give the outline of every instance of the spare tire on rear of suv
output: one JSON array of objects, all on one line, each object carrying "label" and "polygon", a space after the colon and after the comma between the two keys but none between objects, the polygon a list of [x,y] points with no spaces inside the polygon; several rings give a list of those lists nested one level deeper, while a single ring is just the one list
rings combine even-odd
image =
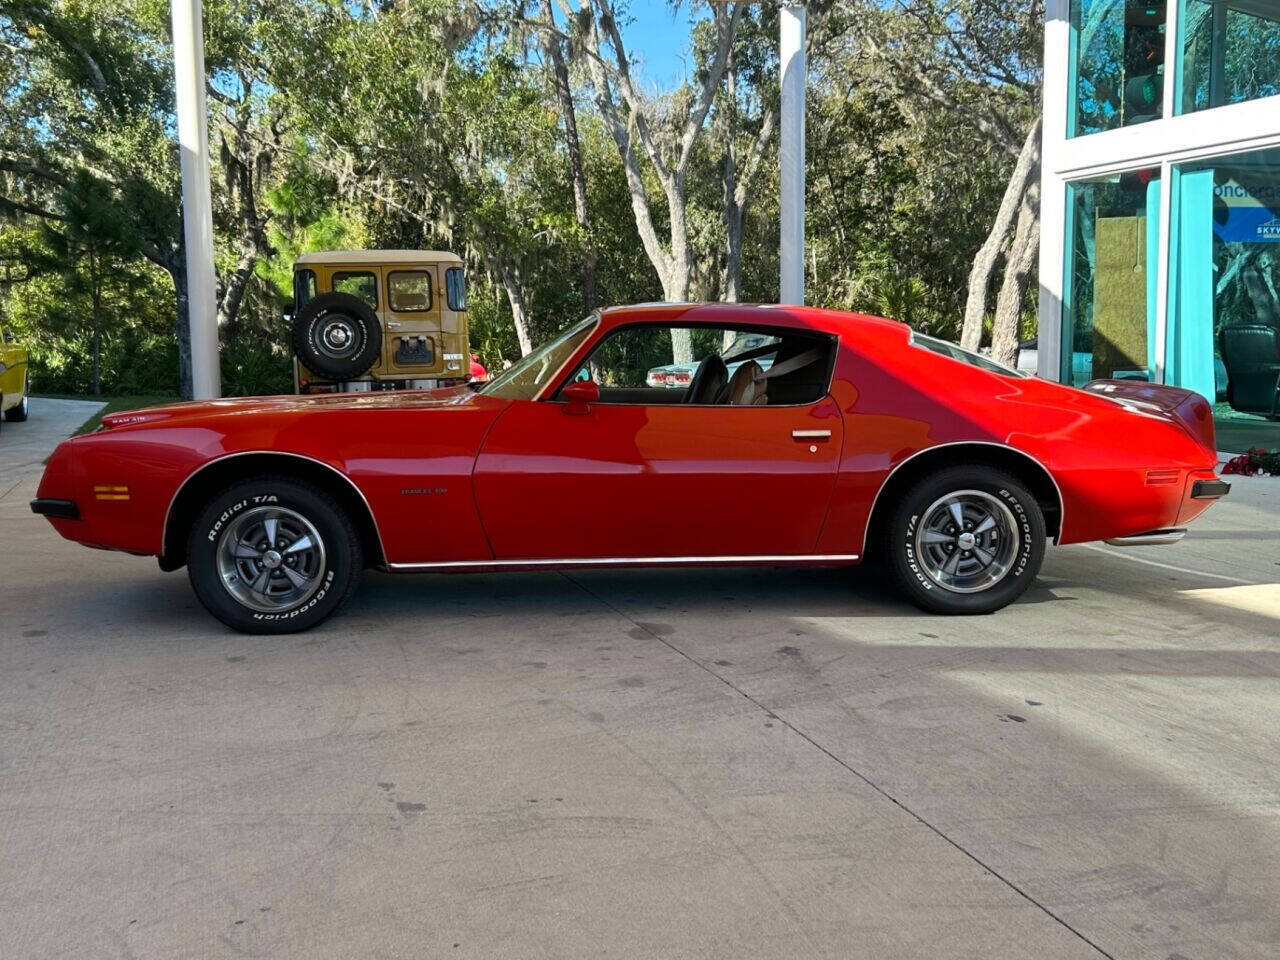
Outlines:
[{"label": "spare tire on rear of suv", "polygon": [[295,353],[302,365],[317,374],[336,380],[354,379],[368,371],[380,354],[382,343],[382,331],[376,315],[364,301],[350,294],[333,292],[318,295],[300,309],[293,320],[292,342]]}]

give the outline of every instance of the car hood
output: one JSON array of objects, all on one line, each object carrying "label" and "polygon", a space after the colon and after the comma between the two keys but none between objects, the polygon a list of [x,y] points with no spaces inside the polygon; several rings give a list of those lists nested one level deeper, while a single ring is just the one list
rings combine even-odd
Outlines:
[{"label": "car hood", "polygon": [[401,409],[451,408],[497,402],[464,386],[423,391],[386,391],[298,396],[288,395],[223,399],[179,403],[108,414],[102,418],[103,429],[114,430],[140,426],[183,425],[210,419],[275,414],[314,414],[332,411],[363,411]]}]

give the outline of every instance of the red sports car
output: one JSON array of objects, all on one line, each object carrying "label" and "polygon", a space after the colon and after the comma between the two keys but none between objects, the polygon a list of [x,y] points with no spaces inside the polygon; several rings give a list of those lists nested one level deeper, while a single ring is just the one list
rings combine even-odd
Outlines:
[{"label": "red sports car", "polygon": [[[1129,381],[1098,381],[1084,391],[1028,377],[892,321],[840,312],[784,306],[662,304],[609,309],[578,323],[483,386],[429,391],[269,397],[180,404],[106,416],[99,431],[62,442],[49,462],[33,505],[64,537],[93,546],[157,556],[164,571],[187,565],[194,591],[212,614],[239,631],[276,633],[310,628],[332,614],[353,591],[364,566],[400,572],[659,565],[849,565],[867,558],[888,568],[912,602],[939,613],[985,613],[1001,608],[1024,592],[1040,568],[1046,542],[1168,543],[1229,486],[1216,477],[1213,423],[1207,402],[1189,391]],[[647,385],[647,371],[671,361],[697,364],[685,391]],[[732,344],[761,343],[742,354]]]}]

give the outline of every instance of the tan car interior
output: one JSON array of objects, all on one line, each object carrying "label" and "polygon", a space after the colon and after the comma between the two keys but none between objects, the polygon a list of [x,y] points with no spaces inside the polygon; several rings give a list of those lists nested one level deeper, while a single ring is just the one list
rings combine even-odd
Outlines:
[{"label": "tan car interior", "polygon": [[[607,404],[674,404],[732,406],[794,405],[816,402],[824,395],[829,385],[835,340],[824,336],[770,330],[768,336],[775,338],[766,345],[727,358],[712,352],[699,363],[687,389],[682,391],[642,386],[601,386],[600,402]],[[768,366],[759,361],[772,357]],[[582,371],[591,369],[589,362]]]}]

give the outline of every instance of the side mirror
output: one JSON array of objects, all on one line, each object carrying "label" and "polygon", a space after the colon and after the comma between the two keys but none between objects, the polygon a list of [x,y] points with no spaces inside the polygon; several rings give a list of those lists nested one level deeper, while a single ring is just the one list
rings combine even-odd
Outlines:
[{"label": "side mirror", "polygon": [[16,336],[10,331],[5,329],[3,336],[3,341],[6,343],[11,343],[15,342]]},{"label": "side mirror", "polygon": [[293,322],[292,319],[295,312],[295,305],[294,301],[290,300],[283,303],[282,316],[286,324]]},{"label": "side mirror", "polygon": [[600,393],[598,384],[590,380],[572,382],[562,389],[560,395],[565,402],[563,412],[567,415],[573,415],[580,416],[589,413],[591,404],[599,401]]}]

